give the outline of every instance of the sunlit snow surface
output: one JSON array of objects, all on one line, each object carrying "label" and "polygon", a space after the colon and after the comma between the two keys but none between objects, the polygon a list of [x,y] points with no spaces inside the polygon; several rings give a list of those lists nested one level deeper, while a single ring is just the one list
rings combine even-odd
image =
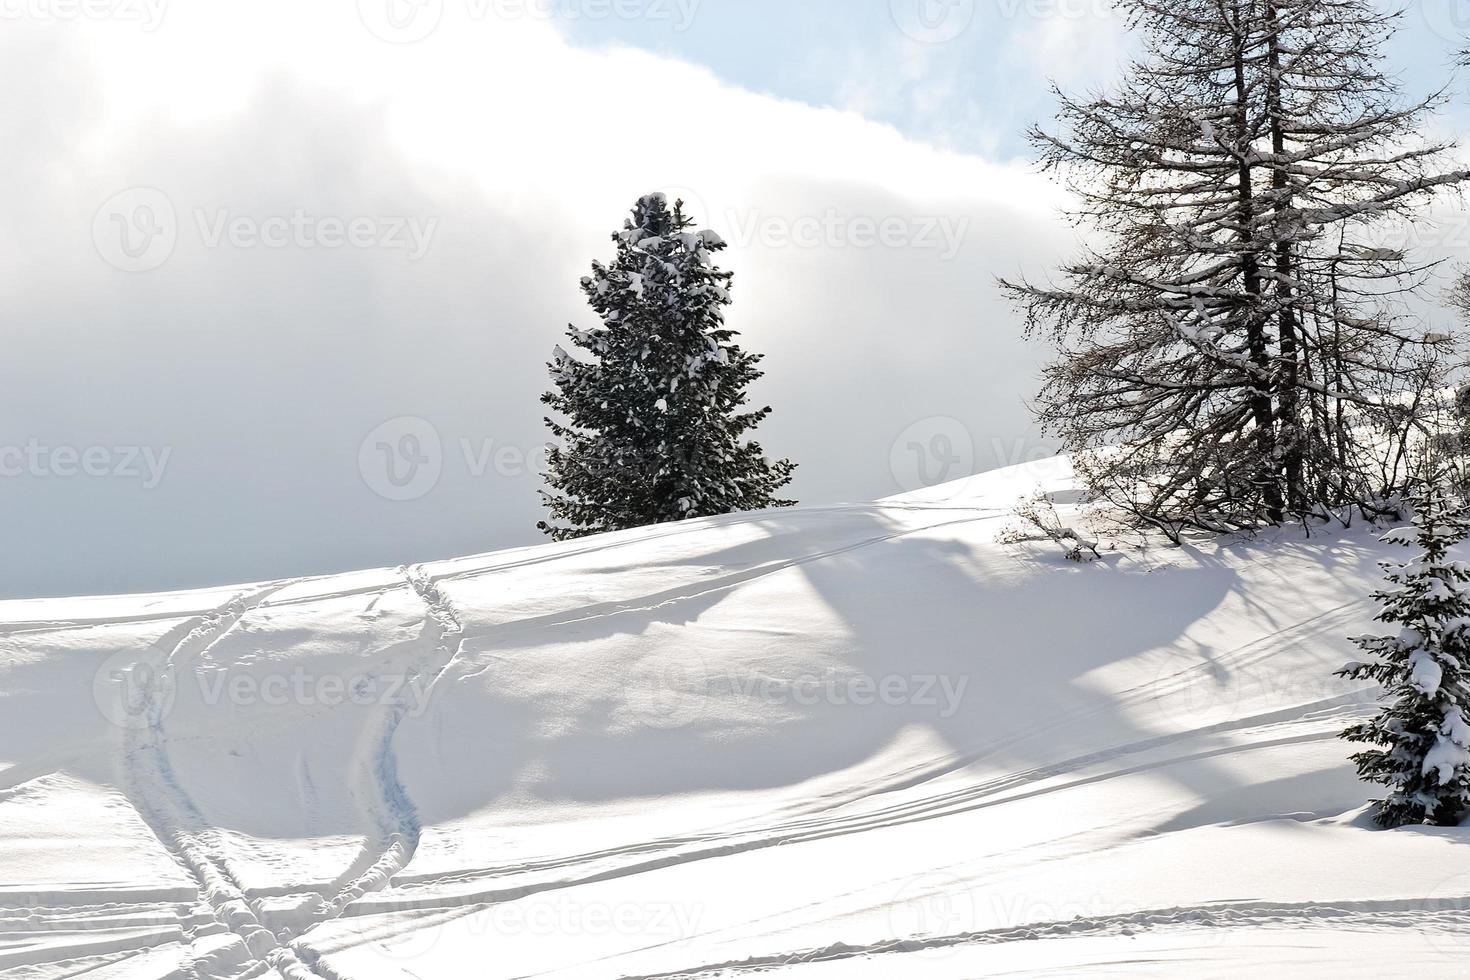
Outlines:
[{"label": "sunlit snow surface", "polygon": [[402,569],[173,595],[0,603],[0,975],[33,978],[418,978],[727,976],[770,972],[802,978],[1066,975],[1460,976],[1470,949],[1470,839],[1460,830],[1372,831],[1339,730],[1368,709],[1370,693],[1331,676],[1354,652],[1345,638],[1370,626],[1377,560],[1395,553],[1366,529],[1274,532],[1246,542],[1118,551],[1089,566],[1065,562],[1058,547],[995,544],[1016,499],[1044,482],[1071,521],[1069,476],[1053,461],[871,504],[743,515]]}]

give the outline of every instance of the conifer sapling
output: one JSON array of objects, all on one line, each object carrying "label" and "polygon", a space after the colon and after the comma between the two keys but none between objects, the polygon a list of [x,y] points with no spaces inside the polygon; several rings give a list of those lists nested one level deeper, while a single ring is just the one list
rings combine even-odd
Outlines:
[{"label": "conifer sapling", "polygon": [[1386,827],[1420,824],[1450,826],[1459,823],[1470,804],[1470,689],[1466,684],[1470,660],[1470,600],[1465,593],[1470,567],[1447,556],[1470,532],[1470,521],[1439,485],[1431,484],[1415,498],[1415,526],[1392,531],[1385,539],[1417,547],[1421,555],[1408,563],[1384,562],[1387,587],[1373,596],[1383,606],[1377,620],[1400,628],[1396,635],[1359,637],[1353,641],[1373,658],[1369,662],[1349,664],[1338,675],[1353,680],[1375,680],[1382,688],[1387,702],[1377,716],[1342,733],[1345,740],[1376,746],[1353,757],[1363,779],[1388,786],[1388,795],[1377,803],[1377,823]]},{"label": "conifer sapling", "polygon": [[617,255],[609,266],[594,261],[592,274],[580,284],[602,324],[587,331],[569,328],[570,343],[591,357],[581,361],[558,347],[548,366],[556,387],[541,400],[567,421],[545,420],[558,443],[549,447],[545,503],[553,518],[537,525],[557,541],[612,530],[791,504],[775,495],[792,480],[793,462],[767,460],[759,443],[745,439],[772,409],[747,409],[747,387],[761,376],[760,356],[746,352],[735,342],[736,332],[725,326],[724,308],[729,305],[732,274],[716,267],[712,257],[727,246],[713,230],[698,231],[679,201],[671,208],[664,194],[641,197],[622,230],[613,236]]}]

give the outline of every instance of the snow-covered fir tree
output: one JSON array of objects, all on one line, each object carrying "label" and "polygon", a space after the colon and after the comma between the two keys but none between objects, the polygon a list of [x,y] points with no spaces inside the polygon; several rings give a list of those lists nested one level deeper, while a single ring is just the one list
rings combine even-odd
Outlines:
[{"label": "snow-covered fir tree", "polygon": [[1372,680],[1383,688],[1385,703],[1379,715],[1342,733],[1348,741],[1377,746],[1353,756],[1363,779],[1388,786],[1387,796],[1376,802],[1378,824],[1391,828],[1408,824],[1456,825],[1470,806],[1470,617],[1470,597],[1466,594],[1470,565],[1449,559],[1450,550],[1470,533],[1470,520],[1436,480],[1414,499],[1415,526],[1391,532],[1387,539],[1418,548],[1419,556],[1408,563],[1384,563],[1387,588],[1373,596],[1383,606],[1377,620],[1398,628],[1397,634],[1361,637],[1353,641],[1372,658],[1346,667],[1339,674],[1351,680]]},{"label": "snow-covered fir tree", "polygon": [[725,323],[724,308],[729,305],[732,274],[717,267],[712,259],[726,245],[714,231],[698,229],[679,201],[671,207],[664,194],[641,197],[622,230],[613,235],[617,255],[609,266],[594,261],[592,275],[581,280],[588,301],[603,323],[589,330],[569,329],[570,343],[590,356],[582,361],[558,347],[549,366],[555,387],[541,399],[565,420],[545,420],[557,441],[549,449],[545,503],[552,517],[538,526],[558,541],[605,531],[791,504],[776,494],[791,481],[794,464],[786,459],[771,461],[748,435],[772,410],[748,408],[747,387],[761,376],[760,356],[743,350]]},{"label": "snow-covered fir tree", "polygon": [[1436,343],[1402,301],[1423,287],[1428,267],[1374,235],[1381,222],[1413,216],[1435,192],[1470,179],[1470,170],[1442,169],[1451,147],[1421,135],[1441,96],[1404,101],[1382,57],[1399,13],[1371,0],[1118,0],[1142,43],[1142,53],[1111,91],[1077,98],[1062,93],[1058,131],[1032,130],[1045,166],[1062,174],[1080,202],[1074,217],[1093,231],[1087,252],[1054,283],[1003,282],[1027,320],[1028,330],[1054,341],[1060,355],[1047,370],[1040,418],[1065,444],[1094,492],[1175,537],[1185,526],[1217,530],[1275,524],[1359,506],[1366,510],[1409,486],[1400,451],[1425,392],[1435,386]]}]

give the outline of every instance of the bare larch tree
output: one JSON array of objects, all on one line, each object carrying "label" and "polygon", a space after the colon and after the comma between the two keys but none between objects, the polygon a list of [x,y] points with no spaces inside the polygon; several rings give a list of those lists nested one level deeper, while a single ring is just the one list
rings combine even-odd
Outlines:
[{"label": "bare larch tree", "polygon": [[1456,188],[1470,171],[1443,168],[1453,146],[1417,138],[1442,96],[1406,103],[1382,67],[1381,46],[1393,34],[1395,17],[1364,0],[1119,0],[1145,45],[1113,91],[1077,98],[1058,90],[1060,130],[1031,130],[1044,167],[1064,179],[1080,203],[1072,216],[1090,232],[1084,256],[1063,268],[1060,284],[1002,280],[1033,334],[1057,345],[1039,400],[1041,419],[1074,455],[1093,492],[1175,537],[1186,527],[1225,531],[1376,507],[1408,480],[1406,450],[1425,395],[1437,384],[1439,335],[1425,334],[1406,301],[1425,287],[1432,266],[1374,241],[1376,223],[1411,215],[1439,190]]}]

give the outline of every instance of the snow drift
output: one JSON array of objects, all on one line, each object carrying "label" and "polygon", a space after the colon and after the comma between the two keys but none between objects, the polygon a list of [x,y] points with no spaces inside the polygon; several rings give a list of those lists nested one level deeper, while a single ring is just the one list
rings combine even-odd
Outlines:
[{"label": "snow drift", "polygon": [[1044,483],[1069,521],[1074,495],[1063,463],[1015,468],[873,504],[743,514],[407,568],[168,595],[0,602],[0,974],[21,977],[643,977],[785,972],[813,978],[1114,972],[1454,975],[1470,947],[1470,842],[1462,830],[1373,831],[1339,731],[1367,711],[1374,692],[1333,677],[1372,618],[1378,560],[1394,552],[1367,529],[1274,532],[1249,541],[1120,552],[1090,565],[1067,562],[1055,546],[996,544],[1015,499]]}]

